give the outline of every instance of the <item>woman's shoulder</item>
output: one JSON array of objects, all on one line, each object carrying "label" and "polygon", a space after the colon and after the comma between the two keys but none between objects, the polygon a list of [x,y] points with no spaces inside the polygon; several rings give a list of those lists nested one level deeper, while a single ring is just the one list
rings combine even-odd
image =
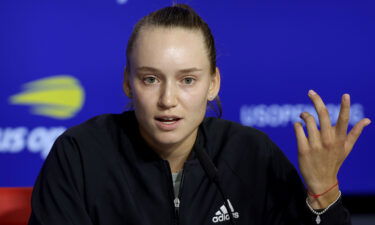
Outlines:
[{"label": "woman's shoulder", "polygon": [[91,118],[79,124],[69,128],[63,133],[63,136],[68,136],[76,138],[88,137],[92,138],[96,136],[103,138],[103,136],[113,135],[113,133],[118,133],[122,131],[120,130],[127,129],[134,126],[135,115],[132,111],[128,111],[120,114],[102,114]]},{"label": "woman's shoulder", "polygon": [[208,150],[212,156],[219,156],[233,166],[240,161],[246,160],[247,162],[257,160],[262,162],[267,161],[275,155],[275,151],[279,151],[278,147],[277,147],[265,133],[253,127],[245,126],[235,122],[217,118],[206,118],[202,124],[202,126],[206,139],[206,144],[209,148]]},{"label": "woman's shoulder", "polygon": [[206,131],[207,141],[207,145],[211,147],[212,154],[220,156],[221,159],[226,161],[228,166],[237,171],[243,165],[247,165],[242,168],[251,167],[262,168],[266,169],[269,165],[275,176],[282,177],[289,171],[294,170],[292,165],[279,147],[263,132],[253,127],[245,126],[235,122],[216,118],[206,118],[204,121],[203,126]]},{"label": "woman's shoulder", "polygon": [[93,117],[82,123],[69,128],[57,138],[54,145],[59,146],[68,146],[65,150],[84,152],[88,154],[102,152],[105,154],[109,154],[119,148],[119,145],[124,145],[128,146],[129,140],[127,129],[133,129],[135,117],[134,113],[130,112],[125,112],[120,114],[104,114]]},{"label": "woman's shoulder", "polygon": [[208,137],[210,137],[213,139],[236,139],[240,141],[255,143],[266,142],[270,141],[267,135],[263,132],[255,128],[249,126],[245,126],[239,123],[232,121],[224,119],[212,117],[206,117],[202,124]]},{"label": "woman's shoulder", "polygon": [[64,152],[67,154],[76,155],[79,151],[80,157],[94,161],[102,161],[106,158],[112,158],[117,156],[117,151],[123,146],[129,147],[129,143],[127,133],[129,133],[124,131],[132,126],[133,126],[133,114],[130,112],[125,112],[121,114],[104,114],[96,116],[82,123],[67,129],[64,133],[60,135],[54,143],[55,152]]}]

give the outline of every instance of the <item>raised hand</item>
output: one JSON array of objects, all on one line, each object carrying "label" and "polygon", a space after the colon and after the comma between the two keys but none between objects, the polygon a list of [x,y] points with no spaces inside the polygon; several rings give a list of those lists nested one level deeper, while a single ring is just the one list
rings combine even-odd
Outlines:
[{"label": "raised hand", "polygon": [[[320,126],[319,130],[313,116],[307,112],[303,112],[300,116],[305,121],[308,136],[306,136],[301,123],[295,123],[294,127],[297,139],[298,151],[298,157],[299,167],[309,192],[316,194],[323,193],[333,187],[337,182],[337,174],[342,164],[351,151],[362,131],[365,126],[369,125],[371,121],[367,118],[361,119],[347,134],[350,110],[350,97],[347,93],[342,96],[340,112],[336,125],[332,126],[328,111],[324,103],[318,94],[311,90],[307,93],[313,103],[318,115]],[[325,194],[316,199],[310,197],[310,202],[314,208],[324,208],[334,201],[338,194],[338,187],[335,187]]]}]

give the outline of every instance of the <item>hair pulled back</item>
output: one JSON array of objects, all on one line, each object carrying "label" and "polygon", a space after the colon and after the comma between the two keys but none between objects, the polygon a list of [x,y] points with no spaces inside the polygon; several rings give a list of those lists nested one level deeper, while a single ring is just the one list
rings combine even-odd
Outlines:
[{"label": "hair pulled back", "polygon": [[210,29],[204,20],[189,6],[185,4],[175,4],[175,5],[168,7],[163,8],[153,12],[139,20],[135,26],[128,42],[127,47],[126,53],[127,61],[127,66],[129,66],[129,59],[133,49],[136,40],[142,28],[147,27],[157,27],[172,28],[176,27],[200,31],[203,35],[205,44],[209,58],[210,66],[211,73],[214,73],[216,68],[216,52],[214,40],[213,36]]},{"label": "hair pulled back", "polygon": [[[181,28],[199,31],[202,33],[207,52],[208,57],[210,64],[210,70],[211,74],[214,74],[216,69],[216,51],[214,39],[211,31],[209,27],[205,21],[189,6],[185,4],[175,4],[172,6],[166,7],[153,12],[144,17],[137,22],[128,41],[126,51],[127,65],[126,69],[130,72],[130,57],[136,41],[139,34],[143,28],[148,27],[177,28]],[[221,104],[218,95],[215,100],[217,105],[217,109],[212,105],[208,105],[216,112],[220,118],[222,114]]]}]

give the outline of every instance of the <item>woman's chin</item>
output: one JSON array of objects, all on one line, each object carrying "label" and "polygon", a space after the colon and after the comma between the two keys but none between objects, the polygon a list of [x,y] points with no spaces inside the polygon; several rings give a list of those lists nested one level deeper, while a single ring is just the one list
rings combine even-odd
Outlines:
[{"label": "woman's chin", "polygon": [[156,136],[154,140],[155,140],[155,144],[160,146],[165,147],[176,145],[177,145],[182,142],[182,138],[178,137],[176,136],[178,135],[170,134],[162,134],[157,136]]},{"label": "woman's chin", "polygon": [[191,148],[195,141],[195,135],[191,134],[182,134],[178,132],[164,132],[154,136],[154,147],[158,148],[159,150],[163,150],[163,149],[167,151],[176,148],[180,149],[178,148],[185,146],[187,147],[185,148]]}]

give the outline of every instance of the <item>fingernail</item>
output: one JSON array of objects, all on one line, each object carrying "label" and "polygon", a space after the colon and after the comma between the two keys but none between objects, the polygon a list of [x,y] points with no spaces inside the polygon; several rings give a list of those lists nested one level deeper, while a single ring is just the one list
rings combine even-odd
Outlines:
[{"label": "fingernail", "polygon": [[345,101],[349,101],[350,99],[350,95],[346,93],[343,95],[343,97]]},{"label": "fingernail", "polygon": [[316,92],[312,90],[309,90],[308,95],[312,96],[310,95],[316,95]]}]

